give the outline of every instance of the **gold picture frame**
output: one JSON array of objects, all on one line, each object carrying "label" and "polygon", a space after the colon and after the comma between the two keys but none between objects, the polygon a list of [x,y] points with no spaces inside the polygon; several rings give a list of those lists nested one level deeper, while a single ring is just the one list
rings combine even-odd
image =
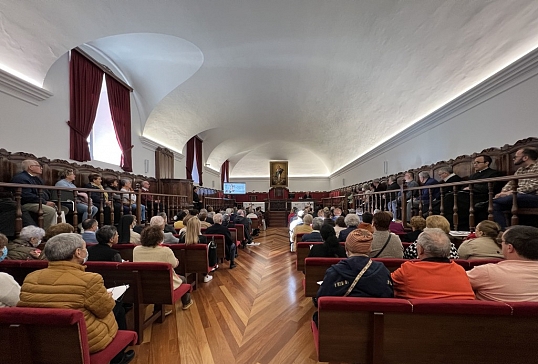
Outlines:
[{"label": "gold picture frame", "polygon": [[288,161],[270,161],[270,188],[277,187],[288,187]]}]

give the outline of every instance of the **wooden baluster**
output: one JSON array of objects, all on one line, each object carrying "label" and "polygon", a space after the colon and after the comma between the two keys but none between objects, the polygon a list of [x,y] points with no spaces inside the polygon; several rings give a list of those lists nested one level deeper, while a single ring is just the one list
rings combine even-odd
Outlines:
[{"label": "wooden baluster", "polygon": [[512,195],[513,199],[511,211],[512,216],[510,226],[514,226],[519,224],[518,211],[517,194],[518,184],[518,180],[516,179],[513,184],[512,187]]},{"label": "wooden baluster", "polygon": [[432,210],[433,198],[432,190],[430,187],[429,192],[429,201],[428,216],[434,215],[433,214],[433,208]]},{"label": "wooden baluster", "polygon": [[44,223],[43,212],[42,203],[43,189],[41,188],[38,189],[38,194],[40,197],[38,205],[38,226],[42,228],[44,228]]},{"label": "wooden baluster", "polygon": [[[109,205],[110,207],[110,218],[111,224],[113,227],[115,222],[114,219],[114,210],[113,195],[112,193],[108,193],[108,199],[110,203]],[[120,209],[121,211],[121,208]]]},{"label": "wooden baluster", "polygon": [[15,193],[16,210],[15,227],[15,236],[18,238],[22,229],[22,211],[21,202],[22,188],[18,187],[20,188],[16,188]]},{"label": "wooden baluster", "polygon": [[57,206],[57,223],[60,223],[61,221],[61,215],[62,211],[61,206],[62,208],[61,199],[61,190],[56,190],[56,194],[57,198],[56,202]]},{"label": "wooden baluster", "polygon": [[490,221],[494,221],[493,210],[493,203],[494,193],[493,186],[493,182],[488,182],[488,220]]},{"label": "wooden baluster", "polygon": [[77,230],[76,231],[77,228],[79,223],[78,220],[78,213],[76,201],[77,199],[78,193],[75,189],[73,192],[74,198],[74,203],[73,210],[74,208],[73,215],[73,226],[75,229],[76,232]]},{"label": "wooden baluster", "polygon": [[440,215],[443,216],[444,216],[444,190],[442,187],[440,190]]},{"label": "wooden baluster", "polygon": [[458,231],[457,230],[459,229],[457,229],[459,221],[458,218],[458,208],[457,199],[458,191],[457,186],[454,186],[454,193],[453,198],[454,196],[453,215],[453,220],[454,230]]},{"label": "wooden baluster", "polygon": [[470,231],[474,231],[475,226],[474,205],[474,196],[473,189],[470,189],[469,194],[470,205],[469,210],[469,227]]}]

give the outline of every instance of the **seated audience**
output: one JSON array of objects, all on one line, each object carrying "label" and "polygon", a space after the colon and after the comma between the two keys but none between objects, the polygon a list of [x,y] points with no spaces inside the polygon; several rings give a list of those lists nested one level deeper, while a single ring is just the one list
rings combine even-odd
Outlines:
[{"label": "seated audience", "polygon": [[[52,200],[51,194],[47,189],[23,188],[21,198],[21,205],[22,211],[26,211],[38,214],[41,201],[41,206],[43,213],[43,218],[44,228],[46,229],[57,222],[57,206]],[[13,176],[11,183],[35,185],[44,185],[43,181],[40,177],[43,171],[43,168],[40,163],[34,160],[24,160],[21,164],[23,171]],[[67,214],[67,209],[64,210]]]},{"label": "seated audience", "polygon": [[118,229],[119,235],[119,244],[123,244],[132,243],[140,246],[140,234],[132,230],[136,225],[136,219],[134,215],[124,215],[121,219],[119,223]]},{"label": "seated audience", "polygon": [[97,243],[96,236],[96,232],[98,228],[98,222],[94,219],[87,219],[82,222],[83,233],[81,235],[83,239],[86,243]]},{"label": "seated audience", "polygon": [[345,218],[342,216],[341,216],[336,219],[334,228],[336,236],[338,237],[340,232],[343,230],[345,230],[347,227],[345,223]]},{"label": "seated audience", "polygon": [[123,205],[122,200],[122,194],[118,193],[119,189],[119,182],[117,178],[107,178],[103,181],[105,182],[104,188],[112,197],[113,204],[114,210],[114,221],[116,226],[121,218],[121,212],[123,209],[123,214],[126,215],[131,213],[131,207],[129,206]]},{"label": "seated audience", "polygon": [[98,244],[91,246],[87,248],[89,254],[88,259],[90,261],[102,261],[123,262],[123,261],[118,251],[111,248],[113,245],[118,243],[118,238],[119,236],[117,230],[114,226],[108,225],[103,225],[95,234],[96,239]]},{"label": "seated audience", "polygon": [[304,235],[303,236],[301,241],[304,242],[320,242],[324,241],[320,233],[321,228],[323,225],[323,218],[321,217],[314,217],[312,221],[312,232],[309,233]]},{"label": "seated audience", "polygon": [[[157,215],[157,212],[163,210],[163,206],[160,200],[156,199],[152,194],[141,194],[141,204],[145,206],[148,214],[148,216]],[[146,193],[150,192],[150,181],[142,181],[140,185],[142,192]]]},{"label": "seated audience", "polygon": [[381,211],[374,214],[373,219],[373,224],[374,230],[370,256],[374,258],[403,258],[403,247],[399,237],[389,231],[389,228],[392,218],[389,213]]},{"label": "seated audience", "polygon": [[[438,215],[431,215],[426,218],[426,228],[438,228],[444,231],[450,241],[449,232],[450,234],[450,226],[448,221],[445,217]],[[405,249],[403,257],[406,259],[418,259],[417,243],[415,240],[410,246]],[[457,249],[451,241],[450,246],[451,244],[449,259],[458,259],[459,257]]]},{"label": "seated audience", "polygon": [[[414,199],[411,204],[411,200],[408,200],[407,209],[407,216],[408,222],[412,214],[412,208],[419,208],[422,202],[422,213],[428,212],[430,203],[430,189],[426,188],[420,190],[420,194],[418,199]],[[419,181],[422,186],[426,186],[437,185],[438,181],[431,177],[427,171],[421,171],[419,174]],[[432,203],[440,198],[440,192],[439,188],[432,188],[431,191],[431,197]]]},{"label": "seated audience", "polygon": [[391,274],[394,285],[395,297],[411,299],[467,299],[471,300],[475,298],[474,294],[466,274],[464,268],[449,259],[451,244],[449,238],[443,230],[436,228],[425,228],[423,232],[417,239],[417,246],[419,261],[407,261]]},{"label": "seated audience", "polygon": [[[186,233],[180,236],[179,243],[183,243],[187,245],[192,244],[208,244],[206,236],[201,235],[201,227],[200,222],[197,216],[193,216],[187,220],[187,224]],[[214,270],[218,268],[217,259],[217,254],[216,250],[209,249],[208,256],[209,265]],[[214,277],[208,274],[204,276],[204,282],[206,283],[210,282]]]},{"label": "seated audience", "polygon": [[[4,307],[8,307],[15,306],[19,300],[20,290],[20,285],[16,282],[12,276],[4,272],[0,272],[0,308]],[[8,240],[5,235],[0,233],[0,262],[4,260],[7,256],[8,252],[7,248]]]},{"label": "seated audience", "polygon": [[[131,180],[127,179],[120,179],[120,192],[122,192],[122,203],[126,206],[130,206],[133,214],[136,214],[137,208],[137,197],[133,188],[132,189],[132,184]],[[146,206],[140,203],[141,217],[141,222],[144,223],[146,219]]]},{"label": "seated audience", "polygon": [[366,230],[373,234],[374,230],[373,225],[372,227],[373,218],[373,214],[369,212],[364,212],[362,215],[362,221],[358,226],[357,228]]},{"label": "seated audience", "polygon": [[[89,192],[89,197],[92,201],[93,205],[99,210],[103,209],[102,210],[104,215],[104,223],[107,225],[111,224],[111,208],[112,202],[109,198],[108,192]],[[88,177],[89,183],[84,186],[85,188],[89,188],[102,191],[106,191],[105,190],[102,184],[102,178],[99,174],[95,173],[91,173]],[[118,205],[118,215],[120,211],[121,205]],[[119,221],[119,216],[117,220],[116,219],[116,213],[114,219],[115,221]],[[114,206],[114,210],[117,208]]]},{"label": "seated audience", "polygon": [[7,255],[6,259],[11,260],[25,260],[40,259],[41,255],[41,251],[37,248],[41,241],[45,235],[45,231],[39,227],[31,225],[32,226],[23,227],[18,238],[12,241],[7,244]]},{"label": "seated audience", "polygon": [[[363,297],[369,297],[388,298],[393,297],[393,290],[392,281],[389,270],[382,263],[373,261],[369,258],[372,240],[372,234],[365,230],[359,229],[355,229],[348,236],[346,240],[345,248],[348,259],[344,259],[327,269],[323,282],[318,290],[314,303],[317,307],[317,299],[322,296]],[[317,324],[317,311],[313,318]]]},{"label": "seated audience", "polygon": [[[133,253],[133,262],[160,262],[169,263],[174,268],[178,267],[179,262],[171,249],[165,246],[161,245],[164,240],[164,234],[160,226],[148,226],[142,231],[141,238],[141,245],[134,248]],[[187,282],[185,277],[177,275],[173,270],[173,290],[177,289],[183,283]],[[186,292],[181,298],[184,310],[188,309],[193,303],[189,292]],[[172,312],[170,310],[167,314]]]},{"label": "seated audience", "polygon": [[168,222],[168,218],[166,213],[165,212],[161,212],[157,215],[160,216],[164,219],[165,223],[165,225],[164,232],[167,233],[177,234],[176,233],[174,226],[167,223]]},{"label": "seated audience", "polygon": [[293,229],[292,238],[294,242],[294,246],[293,250],[295,251],[296,247],[296,236],[299,234],[306,234],[310,233],[314,230],[313,229],[311,225],[313,221],[313,219],[312,215],[308,214],[306,214],[303,218],[303,223],[298,225]]},{"label": "seated audience", "polygon": [[184,223],[183,222],[184,218],[187,216],[188,212],[183,210],[181,210],[176,216],[176,218],[174,224],[174,229],[180,230],[181,229],[185,227]]},{"label": "seated audience", "polygon": [[[77,213],[82,214],[81,222],[88,218],[89,204],[89,198],[87,193],[83,192],[78,192],[74,201]],[[73,169],[67,169],[59,173],[60,180],[56,182],[55,187],[63,187],[76,189],[77,188],[73,181],[75,180],[76,176]],[[69,209],[69,213],[73,213],[73,204],[70,202],[62,202],[62,205]],[[92,205],[90,210],[92,219],[97,213],[98,209],[96,206]],[[62,200],[66,200],[63,197]]]},{"label": "seated audience", "polygon": [[[85,319],[90,353],[95,353],[105,348],[111,343],[117,332],[118,328],[113,312],[116,303],[104,286],[103,278],[98,274],[85,272],[83,265],[88,257],[87,245],[78,234],[70,233],[65,233],[56,236],[47,242],[45,249],[45,254],[49,260],[48,268],[35,271],[27,275],[21,289],[20,301],[16,306],[23,307],[54,308],[68,308],[82,311]],[[111,363],[129,363],[134,356],[134,351],[130,350],[115,357]]]},{"label": "seated audience", "polygon": [[423,230],[426,226],[426,219],[425,219],[421,216],[413,216],[410,221],[410,225],[412,229],[412,231],[401,237],[401,240],[405,242],[415,242],[418,237]]},{"label": "seated audience", "polygon": [[[534,208],[538,207],[538,178],[523,178],[518,180],[517,186],[517,193],[516,195],[518,208]],[[493,213],[495,221],[500,225],[503,230],[506,228],[506,218],[503,211],[509,211],[512,207],[513,200],[512,191],[515,182],[512,180],[507,182],[500,192],[495,197],[493,201]],[[518,176],[528,174],[538,174],[538,164],[536,163],[538,159],[538,150],[531,148],[522,148],[516,152],[513,162],[515,166],[520,166],[513,176]]]},{"label": "seated audience", "polygon": [[164,237],[164,243],[169,244],[175,244],[179,242],[179,239],[175,237],[173,233],[169,233],[169,232],[165,233],[164,231],[166,223],[164,219],[160,216],[153,216],[150,221],[150,226],[158,226],[162,228],[163,229]]},{"label": "seated audience", "polygon": [[341,245],[335,233],[334,229],[329,225],[321,225],[321,235],[323,239],[323,244],[312,245],[308,255],[308,257],[339,257],[346,258],[346,253],[345,248]]},{"label": "seated audience", "polygon": [[505,260],[494,264],[487,264],[478,266],[467,272],[471,285],[475,292],[477,299],[482,300],[511,302],[530,301],[538,302],[538,228],[520,225],[509,228],[502,236],[502,250]]},{"label": "seated audience", "polygon": [[503,259],[502,249],[499,243],[496,242],[499,235],[500,228],[496,222],[485,220],[476,225],[475,234],[476,238],[464,241],[458,249],[458,254],[460,259]]},{"label": "seated audience", "polygon": [[[445,166],[447,167],[442,167],[437,170],[437,175],[438,175],[440,179],[439,183],[451,183],[460,182],[462,181],[461,177],[454,173],[452,167],[450,166]],[[449,192],[453,190],[454,189],[450,188],[443,191],[446,193]]]},{"label": "seated audience", "polygon": [[[473,194],[473,200],[475,212],[475,221],[478,222],[487,219],[487,207],[483,213],[479,207],[482,204],[487,203],[489,195],[489,191],[488,182],[483,183],[476,183],[465,187],[456,193],[458,212],[458,225],[456,230],[460,230],[465,231],[469,230],[470,191],[472,190]],[[469,181],[503,176],[502,173],[489,167],[493,161],[489,155],[482,154],[475,157],[473,164],[475,173],[469,176]],[[443,213],[452,227],[453,223],[453,217],[454,195],[453,191],[445,194],[443,199],[444,203],[444,209]],[[493,192],[498,193],[502,187],[503,182],[493,182]],[[440,213],[440,205],[433,211],[436,214]]]},{"label": "seated audience", "polygon": [[70,224],[66,223],[59,223],[57,224],[52,226],[47,229],[43,238],[44,242],[46,242],[55,236],[64,233],[73,233],[75,232],[75,228]]},{"label": "seated audience", "polygon": [[[199,221],[200,219],[201,227],[203,228],[207,228],[211,226],[212,224],[206,221],[207,219],[207,212],[205,211],[201,211],[198,215]],[[201,210],[206,210],[204,209],[203,209]]]},{"label": "seated audience", "polygon": [[218,213],[213,216],[214,224],[206,229],[206,234],[219,234],[225,236],[225,259],[230,261],[230,269],[236,268],[235,259],[237,254],[236,249],[237,247],[235,243],[232,239],[230,231],[226,227],[222,226],[223,214]]},{"label": "seated audience", "polygon": [[251,220],[245,217],[244,211],[240,209],[238,210],[237,211],[237,215],[235,218],[234,223],[237,224],[241,224],[243,225],[245,241],[241,243],[243,243],[243,249],[245,246],[257,246],[261,244],[253,241],[251,235],[250,236],[251,226]]},{"label": "seated audience", "polygon": [[332,219],[331,209],[330,211],[326,206],[323,210],[324,222],[324,224],[327,224],[333,227],[335,227],[335,220]]},{"label": "seated audience", "polygon": [[401,220],[394,220],[394,214],[393,216],[392,212],[388,212],[392,219],[389,226],[389,231],[395,234],[405,234],[405,231]]},{"label": "seated audience", "polygon": [[[12,196],[12,191],[3,191],[0,186],[0,231],[5,234],[9,238],[15,238],[16,234],[15,229],[15,222],[17,215],[17,204]],[[22,210],[22,226],[37,225],[28,211]]]},{"label": "seated audience", "polygon": [[345,216],[344,221],[347,228],[339,232],[338,238],[340,242],[345,242],[347,237],[351,231],[356,230],[360,222],[358,215],[354,214],[349,214]]}]

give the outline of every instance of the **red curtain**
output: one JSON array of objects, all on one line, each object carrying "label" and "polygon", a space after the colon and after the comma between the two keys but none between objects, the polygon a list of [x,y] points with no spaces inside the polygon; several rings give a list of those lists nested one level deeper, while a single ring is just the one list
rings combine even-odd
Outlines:
[{"label": "red curtain", "polygon": [[202,149],[202,140],[197,137],[195,137],[195,141],[196,159],[197,166],[199,178],[199,185],[203,187],[202,173],[203,175],[202,154],[203,154]]},{"label": "red curtain", "polygon": [[196,138],[192,137],[187,143],[186,160],[186,178],[188,179],[192,179],[192,174],[194,159],[194,139]]},{"label": "red curtain", "polygon": [[229,160],[227,160],[222,164],[220,174],[221,172],[221,188],[224,189],[224,182],[229,182]]},{"label": "red curtain", "polygon": [[87,139],[92,129],[95,118],[102,85],[102,80],[104,72],[101,70],[80,53],[75,50],[71,50],[71,56],[69,68],[70,76],[70,120],[67,122],[70,128],[70,158],[77,161],[88,161],[91,159],[89,147]]},{"label": "red curtain", "polygon": [[128,89],[112,77],[105,75],[110,110],[117,140],[122,151],[122,154],[120,166],[125,172],[132,172],[132,150],[133,146],[131,143],[131,124],[130,101],[130,90]]}]

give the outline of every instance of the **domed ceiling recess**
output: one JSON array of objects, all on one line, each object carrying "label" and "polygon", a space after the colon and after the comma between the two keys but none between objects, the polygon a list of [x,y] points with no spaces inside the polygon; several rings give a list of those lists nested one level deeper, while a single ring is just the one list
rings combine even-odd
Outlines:
[{"label": "domed ceiling recess", "polygon": [[533,0],[496,0],[453,1],[435,0],[404,1],[384,0],[300,0],[248,1],[238,0],[156,1],[138,0],[120,1],[98,0],[90,1],[26,0],[22,1],[3,1],[0,16],[0,68],[19,75],[41,86],[50,66],[71,48],[85,44],[107,57],[116,64],[133,87],[143,125],[144,136],[180,152],[194,134],[204,139],[205,162],[217,171],[227,158],[232,162],[231,177],[269,177],[269,159],[289,160],[290,176],[328,176],[418,120],[538,46],[538,2]]}]

